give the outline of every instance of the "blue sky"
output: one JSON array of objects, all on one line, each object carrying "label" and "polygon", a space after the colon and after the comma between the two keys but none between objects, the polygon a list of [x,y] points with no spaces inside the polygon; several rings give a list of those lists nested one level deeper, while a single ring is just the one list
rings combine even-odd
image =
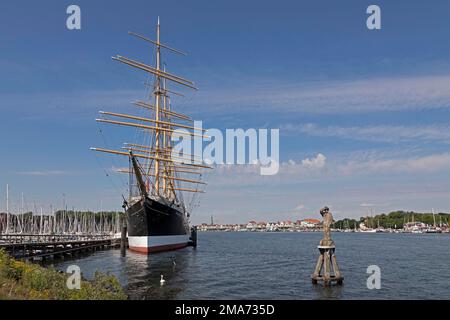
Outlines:
[{"label": "blue sky", "polygon": [[[190,114],[209,128],[280,128],[281,171],[277,176],[263,177],[256,174],[254,168],[221,168],[209,174],[207,191],[193,215],[193,222],[209,221],[211,213],[218,222],[244,222],[254,219],[280,220],[313,217],[323,205],[330,205],[337,217],[366,215],[369,211],[384,212],[396,209],[450,211],[450,151],[450,41],[450,2],[433,0],[433,6],[423,1],[203,1],[54,1],[6,1],[0,5],[0,95],[2,156],[0,160],[0,210],[5,208],[5,184],[11,184],[12,208],[19,208],[21,191],[25,194],[27,207],[60,207],[64,192],[68,204],[79,209],[103,209],[119,209],[127,180],[112,174],[105,176],[113,166],[123,166],[126,160],[94,154],[89,150],[90,145],[116,147],[130,131],[99,127],[94,120],[99,110],[134,112],[128,101],[145,98],[145,74],[112,61],[111,56],[118,54],[150,63],[154,54],[150,46],[127,35],[127,30],[153,36],[157,16],[161,17],[163,41],[190,54],[186,57],[165,55],[169,70],[194,80],[201,89],[173,102],[178,111]],[[66,9],[69,4],[78,4],[82,11],[82,31],[70,31],[65,28]],[[381,6],[382,30],[370,31],[366,28],[366,9],[371,3]]]}]

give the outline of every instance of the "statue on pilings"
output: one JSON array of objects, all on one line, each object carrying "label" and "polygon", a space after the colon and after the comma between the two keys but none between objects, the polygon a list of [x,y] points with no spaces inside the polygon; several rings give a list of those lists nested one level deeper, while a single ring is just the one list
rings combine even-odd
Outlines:
[{"label": "statue on pilings", "polygon": [[334,222],[333,217],[328,207],[324,207],[319,211],[323,218],[323,228],[324,234],[323,238],[320,242],[318,247],[320,254],[316,266],[314,273],[311,277],[313,284],[317,284],[319,280],[323,282],[325,286],[332,284],[334,282],[340,285],[343,283],[343,277],[340,272],[339,266],[338,266],[335,254],[335,244],[331,237],[331,226]]},{"label": "statue on pilings", "polygon": [[322,215],[323,219],[323,226],[324,236],[322,240],[320,242],[320,246],[333,246],[334,242],[331,238],[331,226],[334,222],[333,217],[328,207],[325,207],[320,210],[320,214]]}]

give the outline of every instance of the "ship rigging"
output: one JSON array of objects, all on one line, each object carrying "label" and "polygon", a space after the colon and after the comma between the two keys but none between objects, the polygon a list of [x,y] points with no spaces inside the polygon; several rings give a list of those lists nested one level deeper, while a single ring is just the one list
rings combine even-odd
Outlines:
[{"label": "ship rigging", "polygon": [[129,169],[117,169],[118,173],[128,174],[130,178],[130,197],[124,202],[128,227],[128,238],[130,249],[147,253],[175,249],[187,246],[189,239],[189,223],[190,213],[184,199],[184,193],[196,194],[205,192],[201,188],[207,184],[201,180],[204,169],[212,169],[212,167],[205,165],[200,156],[186,153],[174,154],[172,136],[175,132],[183,134],[183,138],[204,137],[204,129],[195,127],[190,116],[172,110],[171,95],[185,96],[168,88],[170,83],[197,91],[195,83],[185,78],[168,72],[162,65],[162,50],[186,57],[185,53],[160,42],[160,23],[159,18],[156,29],[156,41],[133,32],[129,34],[154,46],[156,50],[155,67],[117,54],[111,59],[140,70],[154,77],[152,88],[153,101],[132,101],[134,106],[146,112],[145,116],[106,111],[100,111],[101,117],[95,120],[102,123],[135,128],[144,133],[143,141],[136,143],[125,142],[119,150],[103,148],[90,148],[94,151],[115,155],[125,156],[129,158]]}]

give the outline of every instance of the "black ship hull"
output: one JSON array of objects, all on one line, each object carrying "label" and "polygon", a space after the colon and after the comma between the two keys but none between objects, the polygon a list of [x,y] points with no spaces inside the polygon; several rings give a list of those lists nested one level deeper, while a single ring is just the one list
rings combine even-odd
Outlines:
[{"label": "black ship hull", "polygon": [[128,228],[128,241],[130,250],[143,253],[161,252],[164,251],[179,249],[187,246],[189,242],[188,223],[185,215],[182,211],[158,201],[145,197],[130,206],[126,212]]}]

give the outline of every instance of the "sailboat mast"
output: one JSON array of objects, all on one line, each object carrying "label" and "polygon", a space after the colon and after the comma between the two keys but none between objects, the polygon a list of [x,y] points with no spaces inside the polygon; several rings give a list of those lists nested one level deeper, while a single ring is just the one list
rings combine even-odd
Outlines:
[{"label": "sailboat mast", "polygon": [[7,184],[6,189],[6,211],[7,215],[6,220],[6,234],[8,234],[9,230],[9,184]]},{"label": "sailboat mast", "polygon": [[23,233],[24,223],[24,219],[23,221],[24,217],[24,194],[22,191],[21,196],[21,226],[20,230],[21,228],[21,233]]},{"label": "sailboat mast", "polygon": [[41,206],[40,211],[40,221],[39,230],[39,234],[43,234],[43,209]]},{"label": "sailboat mast", "polygon": [[156,51],[156,68],[157,70],[155,88],[155,118],[156,122],[155,129],[155,146],[156,150],[155,169],[155,189],[156,195],[159,195],[159,180],[160,176],[159,173],[160,167],[159,169],[160,164],[158,160],[160,156],[159,151],[160,129],[159,131],[160,111],[160,96],[161,92],[160,87],[160,56],[161,52],[160,47],[160,21],[158,16],[157,30]]},{"label": "sailboat mast", "polygon": [[434,208],[432,208],[433,222],[433,227],[436,227],[436,222],[435,217]]}]

